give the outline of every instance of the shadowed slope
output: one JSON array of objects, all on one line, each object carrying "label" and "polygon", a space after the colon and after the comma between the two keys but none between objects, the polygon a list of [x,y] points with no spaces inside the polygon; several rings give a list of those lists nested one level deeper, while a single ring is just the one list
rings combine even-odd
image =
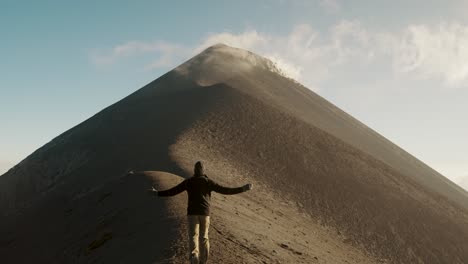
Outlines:
[{"label": "shadowed slope", "polygon": [[37,151],[0,178],[1,237],[0,254],[12,263],[21,252],[34,248],[29,255],[21,256],[26,260],[88,263],[94,261],[148,262],[153,261],[183,262],[186,258],[183,220],[185,212],[182,196],[161,201],[142,193],[149,184],[148,177],[165,188],[181,180],[176,176],[159,172],[147,172],[145,177],[124,177],[127,169],[164,171],[188,177],[196,160],[204,160],[210,177],[224,184],[235,185],[251,182],[257,187],[251,192],[233,197],[214,196],[213,225],[212,234],[214,263],[235,263],[241,260],[247,263],[376,263],[383,257],[392,263],[461,263],[468,258],[468,218],[466,210],[466,193],[397,147],[304,87],[280,75],[272,63],[251,53],[217,44],[126,98],[58,137]]},{"label": "shadowed slope", "polygon": [[[107,108],[88,120],[61,135],[31,155],[0,179],[0,203],[2,216],[0,220],[1,242],[0,253],[15,264],[15,258],[27,248],[32,248],[31,253],[22,257],[44,263],[49,263],[58,256],[72,263],[76,258],[88,264],[88,259],[79,257],[86,253],[87,242],[75,237],[73,244],[82,243],[72,246],[73,250],[62,251],[62,246],[73,242],[62,236],[65,233],[78,234],[87,232],[88,228],[99,225],[99,214],[106,214],[107,210],[93,213],[94,195],[105,195],[101,190],[106,189],[117,194],[106,186],[117,187],[116,183],[129,169],[140,170],[155,168],[184,176],[188,175],[168,155],[169,146],[175,142],[175,137],[190,125],[194,119],[202,116],[210,109],[210,105],[219,98],[221,90],[215,86],[202,88],[178,75],[169,73],[123,100]],[[126,194],[130,197],[145,192],[140,182],[138,190],[129,185]],[[68,217],[68,213],[76,210],[83,208],[83,215]],[[146,253],[147,258],[158,256],[153,249]],[[134,226],[119,226],[122,233]],[[146,211],[150,208],[138,206],[136,210]],[[131,218],[128,212],[124,210],[123,217]],[[134,251],[127,251],[128,256],[136,256]],[[134,199],[127,203],[138,203],[138,198]],[[123,210],[122,206],[117,203],[112,205]],[[48,243],[44,243],[44,237],[48,237]],[[147,220],[156,219],[154,215]],[[39,219],[39,223],[30,219]],[[105,254],[113,254],[110,250]],[[168,248],[161,244],[161,248]]]},{"label": "shadowed slope", "polygon": [[105,109],[86,121],[59,136],[35,152],[1,177],[0,194],[0,204],[3,209],[1,213],[6,215],[28,206],[30,202],[39,200],[37,195],[43,195],[58,188],[62,191],[70,186],[77,195],[111,180],[125,172],[130,168],[137,169],[152,168],[156,167],[166,171],[172,171],[179,174],[184,173],[168,157],[168,147],[175,142],[175,137],[195,120],[201,116],[210,109],[210,105],[220,96],[220,90],[216,86],[200,88],[197,84],[173,73],[169,73],[119,102]]}]

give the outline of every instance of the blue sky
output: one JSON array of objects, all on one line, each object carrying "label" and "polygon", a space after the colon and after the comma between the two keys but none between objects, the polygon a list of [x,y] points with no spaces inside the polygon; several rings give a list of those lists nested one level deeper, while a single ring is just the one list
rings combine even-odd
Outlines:
[{"label": "blue sky", "polygon": [[272,59],[289,75],[326,98],[454,181],[468,185],[468,121],[468,19],[464,12],[468,7],[464,1],[356,1],[325,0],[191,1],[89,1],[0,1],[0,119],[2,126],[0,138],[0,174],[58,135],[163,74],[206,47],[217,42],[248,49]]}]

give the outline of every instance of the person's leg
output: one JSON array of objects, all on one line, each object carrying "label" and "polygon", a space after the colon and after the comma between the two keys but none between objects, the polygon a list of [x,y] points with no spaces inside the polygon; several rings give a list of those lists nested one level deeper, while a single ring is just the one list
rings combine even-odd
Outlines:
[{"label": "person's leg", "polygon": [[199,216],[200,230],[200,264],[204,264],[207,263],[209,255],[209,250],[210,248],[208,234],[210,223],[210,217],[208,216]]},{"label": "person's leg", "polygon": [[199,264],[199,233],[199,220],[198,216],[192,215],[188,215],[188,228],[189,250],[189,254],[190,263],[193,264]]}]

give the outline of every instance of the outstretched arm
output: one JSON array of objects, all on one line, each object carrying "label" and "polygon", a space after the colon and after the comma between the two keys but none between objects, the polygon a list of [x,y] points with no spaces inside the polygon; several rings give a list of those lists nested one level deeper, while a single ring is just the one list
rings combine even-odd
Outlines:
[{"label": "outstretched arm", "polygon": [[128,170],[127,173],[127,175],[135,175],[144,174],[144,171],[140,171]]},{"label": "outstretched arm", "polygon": [[218,184],[215,182],[211,180],[210,179],[211,190],[222,194],[231,195],[241,193],[252,189],[252,184],[247,184],[241,187],[232,188],[223,186]]},{"label": "outstretched arm", "polygon": [[158,196],[158,192],[152,185],[151,189],[148,189],[147,191],[152,194],[156,196]]},{"label": "outstretched arm", "polygon": [[157,191],[157,195],[160,196],[173,196],[178,194],[186,190],[186,182],[185,180],[176,186],[170,189],[162,191]]}]

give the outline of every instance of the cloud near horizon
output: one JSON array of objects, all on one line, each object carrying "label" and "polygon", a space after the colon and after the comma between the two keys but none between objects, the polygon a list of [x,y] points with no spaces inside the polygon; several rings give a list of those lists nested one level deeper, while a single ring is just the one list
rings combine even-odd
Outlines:
[{"label": "cloud near horizon", "polygon": [[395,69],[407,73],[415,73],[424,78],[436,77],[442,80],[449,86],[456,86],[465,85],[468,78],[468,27],[457,23],[440,23],[439,25],[430,27],[426,25],[412,25],[406,28],[401,35],[388,35],[383,38],[389,42],[392,49],[392,54]]},{"label": "cloud near horizon", "polygon": [[[198,45],[192,47],[161,41],[150,42],[138,41],[132,41],[118,45],[105,52],[92,52],[91,57],[94,64],[98,66],[110,65],[130,57],[143,54],[152,54],[155,59],[143,67],[148,70],[173,67],[206,48],[220,42],[231,46],[250,50],[271,60],[288,76],[304,84],[313,90],[317,90],[321,84],[332,76],[334,70],[339,67],[353,67],[360,65],[365,67],[388,66],[396,73],[401,73],[411,78],[440,80],[443,85],[453,87],[466,86],[468,79],[468,26],[455,23],[441,23],[437,25],[410,25],[398,32],[373,32],[366,28],[358,21],[343,20],[335,24],[324,32],[320,32],[310,25],[306,24],[296,25],[287,35],[278,35],[260,32],[253,29],[238,33],[223,32],[211,34],[202,39]],[[387,65],[376,65],[378,61]]]}]

